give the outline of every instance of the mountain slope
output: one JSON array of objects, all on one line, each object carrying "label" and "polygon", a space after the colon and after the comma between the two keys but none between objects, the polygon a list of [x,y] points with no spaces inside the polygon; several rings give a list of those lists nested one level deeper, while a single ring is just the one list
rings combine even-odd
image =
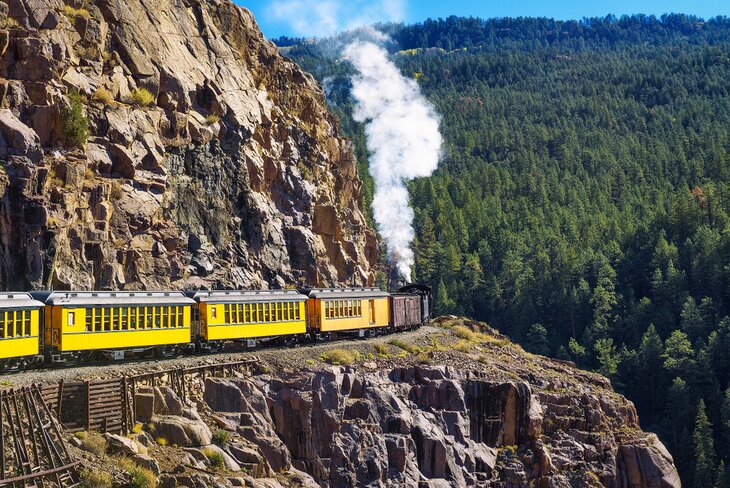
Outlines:
[{"label": "mountain slope", "polygon": [[[403,74],[414,77],[443,117],[441,128],[446,144],[442,165],[432,178],[414,181],[409,190],[416,213],[416,277],[435,287],[437,312],[465,314],[492,323],[531,351],[571,360],[609,376],[617,389],[635,401],[644,427],[656,431],[669,447],[686,482],[691,482],[697,462],[692,437],[702,398],[715,432],[714,445],[705,448],[717,455],[711,478],[730,460],[730,414],[730,371],[726,353],[730,339],[730,240],[730,130],[730,21],[723,17],[707,20],[679,15],[557,21],[549,19],[446,19],[409,26],[381,25],[397,42],[389,47]],[[330,43],[290,43],[283,50],[326,83],[330,99],[365,165],[362,127],[351,120],[348,69]]]},{"label": "mountain slope", "polygon": [[322,92],[314,80],[265,41],[249,12],[226,1],[100,1],[63,4],[60,0],[12,0],[0,4],[0,106],[0,154],[6,172],[0,180],[1,212],[0,285],[4,288],[179,288],[187,286],[278,287],[293,283],[324,285],[347,282],[372,283],[377,243],[363,216],[360,184],[351,145],[340,137],[337,124],[325,109]]}]

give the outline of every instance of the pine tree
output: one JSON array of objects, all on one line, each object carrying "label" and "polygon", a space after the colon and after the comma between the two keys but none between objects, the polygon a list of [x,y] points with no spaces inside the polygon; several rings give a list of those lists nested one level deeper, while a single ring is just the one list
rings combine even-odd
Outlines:
[{"label": "pine tree", "polygon": [[663,344],[653,324],[650,324],[642,339],[638,354],[642,378],[642,383],[648,387],[648,392],[647,390],[649,409],[651,413],[650,419],[651,425],[655,425],[656,421],[656,405],[657,387],[661,376],[663,360],[662,358],[663,350]]},{"label": "pine tree", "polygon": [[717,470],[715,477],[715,483],[713,488],[729,488],[727,470],[724,461],[720,461]]},{"label": "pine tree", "polygon": [[526,349],[534,354],[547,355],[549,354],[549,345],[546,328],[541,323],[536,323],[531,326],[526,339],[525,344]]},{"label": "pine tree", "polygon": [[712,426],[708,419],[704,402],[701,398],[698,404],[695,428],[693,435],[693,444],[695,459],[693,473],[693,488],[705,488],[713,486],[713,480],[716,470],[716,465],[713,436],[712,431]]},{"label": "pine tree", "polygon": [[455,305],[454,301],[450,299],[447,288],[444,283],[443,278],[439,283],[436,289],[435,304],[435,315],[445,315],[453,313]]}]

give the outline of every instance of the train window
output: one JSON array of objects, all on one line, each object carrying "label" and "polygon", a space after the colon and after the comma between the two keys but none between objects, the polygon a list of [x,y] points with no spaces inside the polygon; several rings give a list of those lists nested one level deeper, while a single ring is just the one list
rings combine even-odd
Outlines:
[{"label": "train window", "polygon": [[344,308],[344,301],[339,301],[339,317],[344,317],[345,315]]},{"label": "train window", "polygon": [[353,315],[354,317],[353,306],[353,300],[348,300],[348,316],[352,317]]},{"label": "train window", "polygon": [[183,327],[185,326],[184,319],[184,308],[183,306],[179,306],[177,311],[178,319],[178,325],[179,327]]},{"label": "train window", "polygon": [[264,320],[264,313],[263,308],[264,310],[264,305],[263,303],[259,303],[258,305],[257,303],[258,315],[258,320],[259,322],[263,322]]},{"label": "train window", "polygon": [[224,305],[224,320],[226,324],[228,324],[232,323],[231,320],[231,304],[228,304]]},{"label": "train window", "polygon": [[6,320],[7,312],[0,312],[0,338],[5,338],[7,337],[6,332]]},{"label": "train window", "polygon": [[70,326],[74,326],[75,324],[75,312],[71,311],[68,311],[67,314],[67,325]]},{"label": "train window", "polygon": [[362,300],[358,300],[357,303],[357,315],[358,317],[362,317]]},{"label": "train window", "polygon": [[89,332],[93,331],[93,309],[89,308],[85,308],[85,319],[86,331]]},{"label": "train window", "polygon": [[32,312],[30,310],[26,310],[24,314],[24,323],[25,327],[24,334],[26,336],[30,336],[31,334],[31,316]]},{"label": "train window", "polygon": [[129,323],[127,320],[127,307],[122,307],[118,309],[119,313],[119,326],[120,330],[129,330]]},{"label": "train window", "polygon": [[294,316],[294,320],[300,320],[300,311],[301,311],[300,307],[300,303],[296,302],[294,302],[293,305]]},{"label": "train window", "polygon": [[213,319],[217,319],[217,310],[216,306],[212,306],[210,312],[210,318]]},{"label": "train window", "polygon": [[137,316],[138,308],[134,307],[128,309],[128,315],[129,329],[132,330],[136,330],[137,328]]}]

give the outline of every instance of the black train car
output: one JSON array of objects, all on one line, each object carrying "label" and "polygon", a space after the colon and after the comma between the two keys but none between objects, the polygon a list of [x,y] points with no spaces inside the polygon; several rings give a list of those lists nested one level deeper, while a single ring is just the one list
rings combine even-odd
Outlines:
[{"label": "black train car", "polygon": [[418,326],[422,324],[421,298],[419,295],[395,293],[391,295],[391,325],[397,329]]},{"label": "black train car", "polygon": [[391,317],[393,327],[411,327],[427,323],[431,319],[433,302],[433,297],[431,288],[425,285],[415,284],[408,284],[398,290],[398,293],[392,294]]}]

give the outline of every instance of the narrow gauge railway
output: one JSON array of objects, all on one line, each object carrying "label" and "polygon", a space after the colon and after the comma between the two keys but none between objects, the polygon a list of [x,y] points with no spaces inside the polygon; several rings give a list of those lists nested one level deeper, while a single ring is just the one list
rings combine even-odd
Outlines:
[{"label": "narrow gauge railway", "polygon": [[346,337],[368,337],[417,327],[431,319],[432,291],[424,285],[413,284],[402,288],[396,293],[388,293],[375,288],[343,288],[284,290],[147,291],[143,292],[111,291],[60,291],[0,293],[0,366],[5,370],[51,365],[72,365],[149,356],[170,357],[182,353],[190,354],[216,352],[235,345],[251,348],[268,345],[294,346],[298,343],[324,341]]}]

